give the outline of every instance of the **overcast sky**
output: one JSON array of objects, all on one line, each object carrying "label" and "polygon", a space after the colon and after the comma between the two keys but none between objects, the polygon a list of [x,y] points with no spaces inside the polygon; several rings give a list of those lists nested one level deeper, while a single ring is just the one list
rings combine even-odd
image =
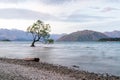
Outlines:
[{"label": "overcast sky", "polygon": [[45,23],[49,23],[51,26],[52,32],[50,33],[70,33],[75,31],[88,29],[89,30],[94,30],[102,32],[107,31],[120,30],[120,0],[0,0],[0,28],[14,29],[18,29],[23,30],[25,31],[27,27],[33,24],[33,22],[34,22],[39,19],[43,21]]}]

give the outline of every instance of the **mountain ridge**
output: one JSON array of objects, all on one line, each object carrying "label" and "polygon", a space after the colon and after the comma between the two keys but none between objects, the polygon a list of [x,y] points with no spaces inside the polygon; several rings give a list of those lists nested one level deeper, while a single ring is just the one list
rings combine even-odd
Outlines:
[{"label": "mountain ridge", "polygon": [[120,38],[120,31],[116,30],[115,30],[111,32],[105,32],[103,33],[110,37],[113,38]]},{"label": "mountain ridge", "polygon": [[94,41],[98,40],[102,38],[108,38],[108,36],[100,32],[89,30],[82,30],[84,31],[79,31],[71,33],[67,35],[63,36],[56,41]]},{"label": "mountain ridge", "polygon": [[[29,41],[33,40],[32,34],[30,33],[28,33],[25,31],[14,29],[0,29],[0,38],[1,42],[3,40],[9,39],[7,40],[16,41]],[[51,34],[50,38],[54,39],[55,40],[56,40],[62,36],[66,34]]]}]

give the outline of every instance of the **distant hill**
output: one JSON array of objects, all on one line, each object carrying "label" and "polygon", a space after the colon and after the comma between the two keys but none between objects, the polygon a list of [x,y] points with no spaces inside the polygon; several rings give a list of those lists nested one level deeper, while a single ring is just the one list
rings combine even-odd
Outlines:
[{"label": "distant hill", "polygon": [[[12,30],[6,29],[0,29],[0,38],[1,42],[3,40],[18,41],[31,41],[33,39],[31,34],[21,30],[13,29]],[[49,37],[51,38],[55,40],[56,40],[62,36],[66,34],[53,34]]]},{"label": "distant hill", "polygon": [[116,31],[108,32],[104,32],[104,34],[110,37],[115,38],[120,38],[120,31],[114,30]]},{"label": "distant hill", "polygon": [[93,41],[98,40],[102,38],[107,38],[109,37],[104,34],[99,32],[88,30],[83,30],[85,31],[80,31],[74,32],[70,34],[63,36],[56,41]]},{"label": "distant hill", "polygon": [[4,40],[7,39],[12,41],[15,40],[20,40],[18,41],[25,40],[32,40],[32,35],[27,33],[27,32],[21,30],[13,29],[12,30],[6,29],[0,29],[0,40]]}]

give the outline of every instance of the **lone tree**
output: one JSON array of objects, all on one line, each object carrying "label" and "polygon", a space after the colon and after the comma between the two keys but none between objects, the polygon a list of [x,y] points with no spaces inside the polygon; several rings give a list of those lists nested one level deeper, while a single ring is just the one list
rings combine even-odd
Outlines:
[{"label": "lone tree", "polygon": [[41,20],[37,20],[34,24],[33,22],[33,25],[32,25],[27,28],[27,32],[32,33],[33,39],[33,43],[32,41],[31,47],[35,47],[35,42],[38,42],[39,41],[43,43],[52,43],[51,40],[53,39],[49,39],[50,35],[49,33],[50,31],[50,25],[48,24],[44,24]]}]

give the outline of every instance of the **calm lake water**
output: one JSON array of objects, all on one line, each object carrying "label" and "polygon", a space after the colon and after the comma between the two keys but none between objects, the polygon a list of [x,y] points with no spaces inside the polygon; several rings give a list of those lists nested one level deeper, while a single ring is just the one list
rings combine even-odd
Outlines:
[{"label": "calm lake water", "polygon": [[120,42],[57,42],[53,44],[47,45],[49,44],[44,45],[42,44],[36,43],[36,47],[30,47],[31,42],[0,42],[0,57],[17,58],[35,57],[39,57],[42,61],[50,63],[63,65],[66,66],[72,67],[72,65],[76,65],[80,67],[79,69],[88,71],[92,72],[103,73],[108,73],[116,75],[120,75]]}]

